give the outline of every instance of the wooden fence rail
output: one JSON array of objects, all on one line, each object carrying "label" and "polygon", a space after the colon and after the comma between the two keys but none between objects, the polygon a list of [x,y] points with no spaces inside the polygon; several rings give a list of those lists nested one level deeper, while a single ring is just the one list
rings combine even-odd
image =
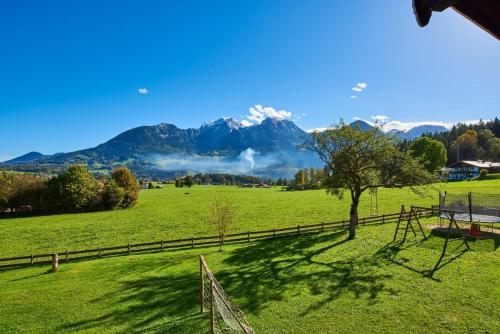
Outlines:
[{"label": "wooden fence rail", "polygon": [[[54,254],[58,254],[60,261],[68,261],[71,259],[82,259],[123,254],[129,254],[133,252],[160,251],[168,249],[181,249],[192,248],[199,246],[220,245],[219,236],[204,236],[202,237],[195,237],[157,241],[108,247],[100,247],[91,249],[79,250],[66,250],[59,253],[34,254],[5,258],[0,258],[0,267],[12,267],[38,263],[50,263]],[[224,237],[223,243],[227,244],[241,242],[249,242],[253,240],[262,240],[301,235],[311,233],[319,233],[347,227],[349,223],[348,219],[339,221],[305,225],[299,225],[291,227],[270,229],[257,231],[251,231],[227,234]],[[361,225],[378,223],[380,224],[392,222],[400,218],[401,213],[394,213],[375,216],[359,218],[358,224]],[[429,214],[432,209],[418,211],[421,216]]]}]

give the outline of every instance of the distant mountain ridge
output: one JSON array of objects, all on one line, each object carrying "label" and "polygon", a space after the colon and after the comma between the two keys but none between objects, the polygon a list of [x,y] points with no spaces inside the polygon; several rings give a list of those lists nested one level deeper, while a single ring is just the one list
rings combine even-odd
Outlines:
[{"label": "distant mountain ridge", "polygon": [[172,124],[163,123],[153,126],[143,126],[131,129],[94,148],[44,157],[39,161],[49,163],[58,163],[76,160],[89,160],[97,162],[122,161],[138,154],[167,154],[226,155],[237,154],[248,148],[264,153],[279,150],[286,150],[295,149],[304,142],[308,134],[297,126],[291,121],[268,118],[259,124],[247,127],[243,127],[232,118],[220,119],[214,122],[207,123],[198,128],[181,129]]},{"label": "distant mountain ridge", "polygon": [[10,160],[3,162],[5,163],[12,164],[21,163],[25,163],[35,161],[44,157],[46,157],[41,153],[33,151],[23,155]]},{"label": "distant mountain ridge", "polygon": [[125,164],[137,172],[146,175],[158,174],[162,171],[168,174],[187,171],[200,172],[236,172],[264,176],[291,176],[300,168],[318,165],[317,158],[310,152],[300,147],[309,135],[291,121],[272,118],[267,118],[259,124],[244,127],[237,121],[231,118],[222,118],[205,124],[198,128],[181,129],[172,124],[163,123],[152,126],[141,126],[125,131],[104,143],[92,148],[66,153],[58,153],[50,156],[38,155],[25,156],[14,159],[3,164],[14,164],[65,165],[79,163],[87,164],[94,169],[109,170],[115,166]]},{"label": "distant mountain ridge", "polygon": [[[417,138],[421,136],[426,133],[436,133],[443,132],[448,130],[445,126],[439,125],[420,125],[410,129],[405,132],[400,130],[394,129],[389,130],[387,133],[396,137],[400,139],[405,139],[409,140]],[[352,126],[358,126],[360,129],[365,131],[369,129],[375,128],[367,122],[362,120],[357,120],[349,124]]]},{"label": "distant mountain ridge", "polygon": [[[305,150],[301,145],[311,136],[291,121],[273,118],[267,118],[259,124],[244,126],[239,122],[231,118],[221,118],[214,121],[207,122],[198,128],[181,129],[174,125],[166,123],[150,126],[141,126],[125,131],[106,142],[95,147],[68,153],[59,153],[47,156],[37,152],[32,152],[6,162],[2,165],[39,165],[66,165],[78,163],[87,164],[93,170],[108,171],[119,165],[126,165],[142,176],[161,175],[171,175],[188,172],[209,172],[242,173],[260,176],[291,177],[300,168],[321,166],[319,160],[312,152]],[[422,125],[405,132],[390,131],[391,134],[403,139],[412,139],[418,137],[423,133],[443,131],[447,128],[431,125]],[[374,128],[368,122],[357,120],[349,124],[365,131]]]}]

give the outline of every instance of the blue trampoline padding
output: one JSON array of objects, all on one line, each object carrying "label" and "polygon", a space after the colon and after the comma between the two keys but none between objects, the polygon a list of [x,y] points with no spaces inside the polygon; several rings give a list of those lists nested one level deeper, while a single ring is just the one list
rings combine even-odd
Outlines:
[{"label": "blue trampoline padding", "polygon": [[[495,223],[500,223],[500,217],[496,216],[483,215],[477,214],[472,214],[472,221],[474,222]],[[470,220],[470,215],[466,213],[456,213],[453,218],[457,221],[469,222]],[[446,219],[450,219],[449,215],[442,213],[439,217]]]}]

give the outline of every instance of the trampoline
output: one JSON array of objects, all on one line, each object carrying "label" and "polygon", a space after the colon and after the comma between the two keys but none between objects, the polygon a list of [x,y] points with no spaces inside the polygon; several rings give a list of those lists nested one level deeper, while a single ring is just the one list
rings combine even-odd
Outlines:
[{"label": "trampoline", "polygon": [[[500,223],[500,217],[496,216],[490,216],[486,215],[474,214],[471,215],[467,213],[456,213],[454,216],[455,220],[462,222],[473,222],[494,223]],[[448,219],[450,218],[446,214],[442,213],[439,218]]]},{"label": "trampoline", "polygon": [[493,230],[493,225],[500,223],[500,194],[480,194],[471,192],[458,194],[445,192],[441,192],[439,196],[439,210],[440,226],[443,226],[443,220],[450,220],[449,213],[444,211],[454,211],[454,220],[464,223],[483,223],[487,225]]}]

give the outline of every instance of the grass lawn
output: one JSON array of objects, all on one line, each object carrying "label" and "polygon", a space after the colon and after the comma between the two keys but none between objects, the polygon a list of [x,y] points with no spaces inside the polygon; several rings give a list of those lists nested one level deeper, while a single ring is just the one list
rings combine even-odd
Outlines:
[{"label": "grass lawn", "polygon": [[[172,186],[168,186],[162,189],[146,190],[141,192],[138,204],[133,209],[81,214],[70,214],[10,219],[0,219],[0,257],[5,257],[50,252],[109,246],[211,234],[203,220],[215,192],[225,193],[232,198],[237,208],[239,219],[232,232],[255,230],[316,223],[348,218],[349,199],[339,200],[327,194],[322,190],[299,192],[282,192],[279,188],[265,189],[250,189],[224,186],[197,186],[179,189]],[[437,189],[429,190],[429,196],[422,198],[405,189],[380,189],[378,196],[378,214],[399,212],[401,204],[410,205],[428,205],[437,203]],[[479,181],[461,182],[438,185],[438,189],[445,189],[451,192],[472,192],[492,193],[499,192],[500,180]],[[367,192],[362,199],[360,211],[361,216],[370,215],[370,196]]]},{"label": "grass lawn", "polygon": [[80,331],[90,333],[207,333],[209,328],[208,314],[199,315],[198,292],[198,254],[204,254],[210,267],[226,290],[245,313],[257,333],[497,333],[500,326],[500,258],[495,250],[499,245],[490,240],[471,243],[473,250],[463,253],[458,241],[452,242],[442,267],[430,278],[425,275],[434,265],[440,255],[443,239],[435,235],[420,244],[411,240],[403,245],[391,244],[394,224],[359,227],[357,240],[345,241],[346,232],[337,232],[228,246],[220,253],[216,247],[118,257],[62,264],[58,273],[48,273],[46,265],[0,272],[0,333],[60,333]]},{"label": "grass lawn", "polygon": [[[471,243],[473,250],[466,252],[457,240],[449,246],[447,255],[431,278],[428,274],[438,260],[444,239],[436,235],[423,242],[410,241],[403,245],[391,244],[395,224],[359,227],[357,240],[345,241],[346,233],[342,231],[300,237],[230,245],[218,252],[217,247],[112,257],[88,261],[62,263],[58,273],[48,273],[48,265],[0,271],[0,333],[61,333],[78,331],[92,333],[207,333],[210,325],[208,314],[199,315],[198,294],[198,256],[202,253],[221,283],[245,313],[257,333],[497,333],[500,326],[500,258],[497,251],[499,241],[485,240]],[[232,187],[196,186],[190,189],[164,188],[141,192],[139,203],[134,209],[106,212],[8,219],[0,219],[0,252],[3,256],[121,244],[211,233],[202,221],[215,191],[231,196],[237,207],[239,220],[233,231],[243,231],[321,222],[347,218],[349,201],[333,198],[322,191],[282,192],[278,189],[244,189]],[[421,198],[405,189],[381,189],[378,196],[378,213],[398,212],[401,204],[429,205],[437,202],[437,190],[430,190],[430,197]],[[500,179],[454,183],[438,186],[451,192],[499,193]],[[370,214],[370,198],[367,194],[361,205],[361,215]]]}]

